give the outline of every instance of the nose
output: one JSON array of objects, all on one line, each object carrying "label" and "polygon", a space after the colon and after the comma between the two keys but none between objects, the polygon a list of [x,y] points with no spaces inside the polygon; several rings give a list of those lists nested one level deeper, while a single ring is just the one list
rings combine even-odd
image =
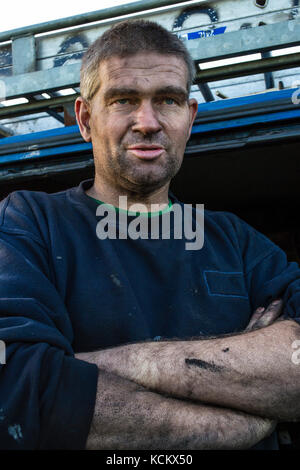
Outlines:
[{"label": "nose", "polygon": [[161,125],[158,119],[156,110],[154,109],[152,104],[150,100],[142,101],[136,111],[134,118],[134,123],[132,127],[132,131],[141,133],[144,135],[158,133],[161,129]]}]

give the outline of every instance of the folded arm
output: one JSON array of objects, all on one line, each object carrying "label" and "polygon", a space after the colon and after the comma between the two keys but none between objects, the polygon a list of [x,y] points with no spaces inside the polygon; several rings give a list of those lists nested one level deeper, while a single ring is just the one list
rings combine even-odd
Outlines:
[{"label": "folded arm", "polygon": [[81,359],[97,364],[101,368],[133,381],[156,392],[167,394],[174,397],[194,400],[203,403],[244,411],[244,412],[283,421],[294,421],[300,419],[300,381],[299,366],[294,364],[291,359],[293,351],[292,342],[300,338],[300,326],[292,320],[282,320],[266,327],[236,335],[219,338],[189,341],[167,341],[132,344],[96,352],[78,354]]},{"label": "folded arm", "polygon": [[270,420],[255,416],[251,416],[241,412],[201,405],[164,396],[149,390],[114,374],[99,370],[98,387],[93,421],[87,441],[86,449],[115,449],[165,449],[247,449],[253,446],[267,436],[273,431],[275,423]]}]

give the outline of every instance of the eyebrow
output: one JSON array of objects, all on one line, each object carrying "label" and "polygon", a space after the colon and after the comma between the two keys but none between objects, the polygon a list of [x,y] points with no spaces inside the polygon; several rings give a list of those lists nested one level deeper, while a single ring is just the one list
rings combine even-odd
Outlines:
[{"label": "eyebrow", "polygon": [[[107,90],[104,95],[104,99],[106,102],[113,98],[117,96],[140,96],[144,93],[142,93],[136,89],[132,88],[120,87],[114,87]],[[155,95],[159,96],[164,95],[171,95],[175,96],[183,101],[188,100],[188,94],[186,90],[180,87],[173,86],[169,85],[171,86],[167,86],[159,88],[155,91]]]},{"label": "eyebrow", "polygon": [[158,89],[156,92],[157,95],[163,95],[168,94],[176,96],[180,99],[185,100],[189,99],[188,98],[188,94],[187,92],[184,88],[173,86],[168,86]]}]

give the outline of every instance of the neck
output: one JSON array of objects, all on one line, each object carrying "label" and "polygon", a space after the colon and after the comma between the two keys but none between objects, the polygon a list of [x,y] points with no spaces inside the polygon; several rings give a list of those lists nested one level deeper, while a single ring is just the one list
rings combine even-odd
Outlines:
[{"label": "neck", "polygon": [[[142,204],[145,208],[144,212],[154,212],[158,210],[163,210],[168,205],[169,201],[168,197],[169,183],[160,188],[146,194],[129,190],[125,188],[114,188],[109,186],[95,178],[93,186],[86,191],[87,195],[103,202],[123,209],[130,210],[130,206],[137,204]],[[142,207],[139,211],[143,212]],[[154,209],[152,205],[156,206]]]}]

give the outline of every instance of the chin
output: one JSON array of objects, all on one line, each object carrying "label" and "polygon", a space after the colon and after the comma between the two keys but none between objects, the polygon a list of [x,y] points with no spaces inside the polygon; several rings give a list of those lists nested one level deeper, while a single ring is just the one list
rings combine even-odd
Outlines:
[{"label": "chin", "polygon": [[141,194],[148,194],[163,187],[164,186],[169,183],[171,178],[167,177],[165,178],[149,176],[150,175],[144,175],[142,176],[133,178],[131,177],[127,179],[127,186],[129,190],[132,190]]}]

